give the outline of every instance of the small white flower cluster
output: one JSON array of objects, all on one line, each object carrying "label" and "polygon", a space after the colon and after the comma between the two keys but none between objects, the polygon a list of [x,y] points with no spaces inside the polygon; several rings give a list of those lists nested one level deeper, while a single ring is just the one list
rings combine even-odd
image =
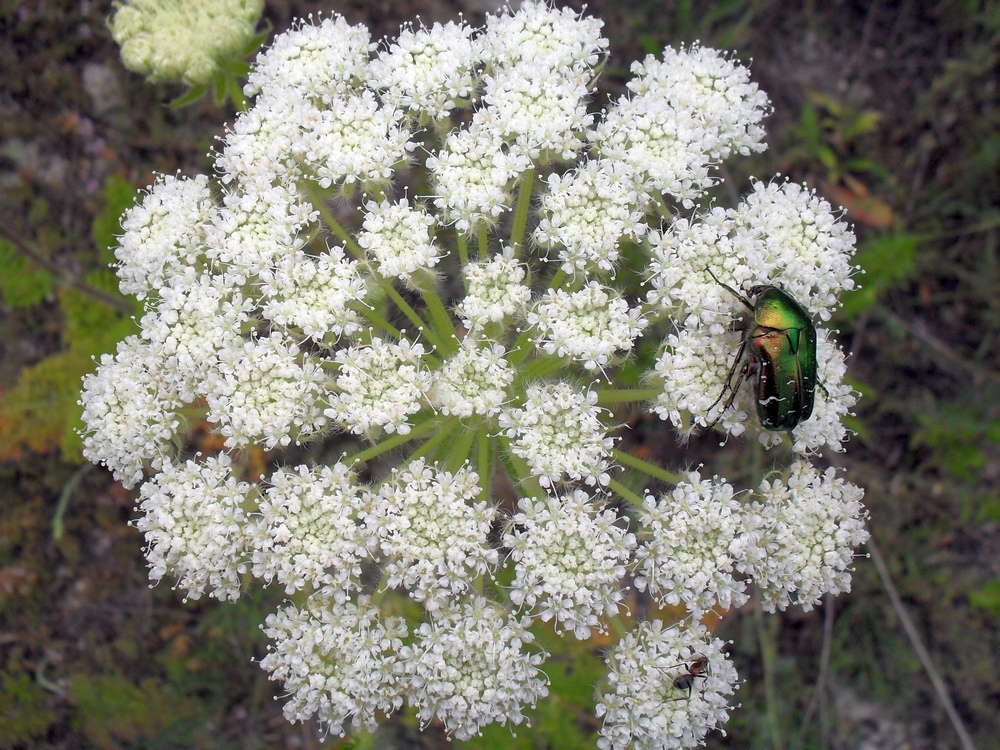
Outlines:
[{"label": "small white flower cluster", "polygon": [[760,519],[760,554],[750,572],[763,597],[763,607],[769,611],[784,609],[790,604],[797,604],[807,611],[817,605],[823,595],[850,592],[852,564],[856,548],[865,543],[870,536],[863,526],[868,514],[862,506],[863,490],[837,476],[833,467],[821,473],[806,462],[798,461],[791,468],[791,474],[787,481],[763,481],[758,491],[760,498],[749,507]]},{"label": "small white flower cluster", "polygon": [[[852,234],[825,201],[797,184],[759,183],[736,209],[698,208],[722,159],[763,149],[761,121],[770,106],[744,66],[697,45],[636,64],[628,94],[597,115],[589,99],[608,46],[599,21],[532,0],[490,16],[482,30],[461,23],[403,28],[397,40],[372,44],[368,30],[336,16],[297,24],[259,57],[244,92],[255,99],[228,130],[216,159],[218,182],[165,176],[125,216],[118,256],[121,290],[146,301],[140,329],[83,381],[85,455],[138,491],[152,582],[172,574],[188,595],[235,599],[253,581],[281,586],[294,601],[268,617],[264,630],[274,643],[261,665],[285,685],[289,720],[316,718],[334,733],[368,727],[405,705],[464,740],[491,723],[519,724],[547,690],[542,651],[527,628],[542,620],[557,634],[586,638],[628,613],[629,586],[689,613],[682,623],[641,622],[610,652],[608,687],[600,700],[602,749],[692,747],[727,718],[736,672],[697,618],[743,604],[755,585],[769,608],[814,607],[823,594],[849,590],[853,550],[866,539],[861,489],[796,457],[787,479],[772,478],[744,496],[721,478],[687,474],[659,496],[639,496],[617,473],[622,462],[660,482],[671,474],[615,449],[616,405],[634,401],[684,430],[717,422],[731,436],[749,430],[765,448],[780,445],[797,457],[841,447],[855,394],[845,382],[845,358],[827,330],[817,330],[816,405],[788,434],[759,426],[751,388],[759,361],[733,362],[744,341],[732,324],[759,288],[776,287],[799,302],[809,318],[826,322],[851,281]],[[265,480],[250,482],[230,455],[192,455],[184,439],[198,419],[220,436],[231,455],[268,451],[277,465]],[[340,459],[327,466],[283,460],[295,444],[332,439]]]},{"label": "small white flower cluster", "polygon": [[122,61],[126,68],[145,75],[152,82],[181,81],[191,86],[208,83],[223,64],[244,56],[264,8],[264,0],[174,0],[170,3],[159,0],[119,0],[115,13],[108,23],[113,37],[121,49]]},{"label": "small white flower cluster", "polygon": [[557,628],[571,631],[579,639],[590,638],[592,628],[604,632],[605,626],[599,619],[599,614],[616,615],[623,595],[621,584],[626,572],[625,565],[635,544],[635,536],[617,524],[621,519],[613,512],[598,504],[584,491],[576,490],[564,497],[548,496],[542,499],[520,498],[517,512],[510,520],[503,542],[515,564],[516,577],[511,586],[511,601],[517,606],[536,612],[541,621],[555,620]]},{"label": "small white flower cluster", "polygon": [[[809,314],[828,321],[841,293],[852,288],[853,236],[845,223],[837,220],[829,203],[796,183],[768,184],[757,182],[751,195],[738,207],[728,211],[713,209],[699,222],[680,218],[666,230],[653,233],[649,239],[654,257],[650,265],[652,287],[647,300],[683,324],[665,340],[654,372],[665,387],[656,400],[655,411],[676,426],[690,429],[718,422],[729,434],[738,435],[748,428],[746,415],[754,412],[754,398],[748,388],[739,392],[729,409],[711,410],[726,405],[722,395],[741,338],[729,325],[734,316],[746,312],[744,302],[720,285],[727,282],[736,292],[775,285],[797,300]],[[796,452],[814,452],[824,445],[839,451],[847,433],[841,421],[857,401],[855,391],[843,385],[843,353],[832,343],[828,331],[817,329],[817,357],[820,374],[814,409],[819,419],[802,421],[792,432]],[[775,438],[765,430],[751,427],[764,445],[774,444]]]},{"label": "small white flower cluster", "polygon": [[657,500],[646,496],[639,522],[649,539],[637,549],[635,560],[637,575],[635,583],[639,590],[647,589],[660,605],[684,605],[696,619],[715,607],[724,610],[747,602],[746,580],[733,577],[746,569],[747,560],[752,558],[756,543],[753,532],[754,524],[745,522],[744,512],[730,485],[714,480],[701,481],[699,473],[691,473],[686,482],[679,483],[673,491]]},{"label": "small white flower cluster", "polygon": [[659,620],[642,622],[636,630],[625,635],[607,658],[609,669],[607,690],[601,694],[596,709],[598,717],[605,717],[597,745],[602,750],[668,750],[694,747],[701,744],[707,732],[726,722],[729,716],[728,698],[738,687],[737,672],[723,651],[724,643],[712,637],[706,628],[698,622],[665,628]]},{"label": "small white flower cluster", "polygon": [[488,537],[497,510],[485,500],[474,502],[480,493],[479,476],[464,467],[457,475],[432,469],[418,459],[394,476],[392,482],[383,484],[378,494],[370,500],[367,522],[378,537],[384,558],[383,573],[390,587],[401,586],[430,612],[435,612],[451,599],[467,592],[471,581],[496,567],[499,553],[490,547]]}]

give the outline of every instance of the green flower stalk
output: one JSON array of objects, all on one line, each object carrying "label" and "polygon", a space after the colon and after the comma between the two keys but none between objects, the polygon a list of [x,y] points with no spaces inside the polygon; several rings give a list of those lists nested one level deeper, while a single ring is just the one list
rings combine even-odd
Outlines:
[{"label": "green flower stalk", "polygon": [[[818,389],[812,415],[785,434],[764,429],[756,420],[750,383],[719,404],[741,336],[733,324],[744,311],[725,287],[781,286],[817,321],[825,321],[851,282],[853,235],[826,202],[797,184],[761,182],[732,210],[703,205],[720,160],[763,149],[761,121],[770,106],[743,66],[705,47],[670,50],[635,65],[628,93],[596,116],[589,99],[608,46],[598,20],[530,1],[490,17],[482,30],[459,23],[402,29],[398,41],[372,46],[367,29],[334,17],[297,25],[260,56],[244,90],[254,104],[236,118],[215,160],[219,179],[163,177],[125,217],[118,255],[121,290],[146,301],[140,334],[129,338],[84,381],[85,451],[128,486],[137,485],[151,581],[174,578],[190,598],[238,599],[252,581],[281,586],[289,599],[263,626],[273,646],[260,665],[285,686],[285,716],[296,722],[315,716],[333,733],[369,728],[404,705],[463,740],[492,723],[521,724],[549,689],[532,626],[542,621],[567,640],[620,628],[628,588],[689,613],[678,622],[641,621],[607,654],[608,676],[597,695],[601,748],[691,748],[727,719],[738,679],[723,646],[698,620],[743,604],[755,586],[769,609],[816,606],[822,596],[848,590],[854,550],[866,539],[861,489],[808,461],[822,449],[840,450],[855,394],[844,382],[844,357],[827,330],[817,329]],[[683,431],[709,428],[753,436],[767,449],[783,443],[796,459],[746,493],[707,471],[682,475],[617,449],[615,406],[654,413]],[[186,419],[198,409],[226,441],[220,456],[193,455],[183,447]],[[233,459],[250,446],[271,450],[277,467],[267,478],[249,482]],[[336,438],[335,459],[304,461],[302,446]],[[621,479],[624,469],[648,477],[646,492]]]}]

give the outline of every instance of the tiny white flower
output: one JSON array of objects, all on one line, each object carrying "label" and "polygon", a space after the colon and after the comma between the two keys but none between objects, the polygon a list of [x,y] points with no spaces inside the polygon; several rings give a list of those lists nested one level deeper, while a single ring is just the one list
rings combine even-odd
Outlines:
[{"label": "tiny white flower", "polygon": [[123,294],[132,294],[142,301],[149,292],[158,290],[172,277],[183,273],[186,267],[195,266],[201,257],[206,239],[206,228],[210,224],[214,207],[206,176],[200,175],[193,179],[186,179],[169,176],[160,177],[139,204],[127,210],[122,220],[123,234],[115,251],[119,264],[117,272],[121,280],[120,289]]},{"label": "tiny white flower", "polygon": [[407,160],[413,147],[409,132],[401,121],[401,113],[394,109],[380,105],[373,92],[367,90],[338,102],[329,108],[317,108],[301,136],[304,149],[303,157],[313,176],[321,187],[359,182],[389,182],[396,164]]},{"label": "tiny white flower", "polygon": [[273,324],[288,329],[296,329],[319,343],[332,344],[342,336],[350,336],[361,330],[363,319],[358,309],[365,303],[368,290],[366,281],[362,276],[357,262],[345,259],[343,248],[333,247],[320,256],[308,256],[304,254],[288,255],[272,268],[262,271],[260,275],[263,313]]},{"label": "tiny white flower", "polygon": [[749,509],[758,515],[761,535],[759,559],[750,572],[763,596],[763,606],[767,611],[784,610],[791,604],[797,604],[807,611],[818,605],[823,595],[850,591],[852,566],[856,549],[870,537],[864,526],[867,514],[862,505],[863,489],[838,477],[834,467],[821,472],[807,462],[796,461],[787,480],[762,481],[758,491],[760,498]]},{"label": "tiny white flower", "polygon": [[630,351],[634,341],[647,325],[638,308],[633,308],[613,290],[592,281],[578,291],[570,292],[560,289],[550,289],[527,315],[527,322],[539,331],[534,342],[547,353],[580,361],[588,371],[603,370],[612,360]]},{"label": "tiny white flower", "polygon": [[593,628],[603,633],[607,628],[599,619],[600,615],[615,616],[623,596],[621,582],[630,552],[635,545],[635,537],[621,525],[619,516],[580,489],[560,497],[550,496],[540,499],[520,498],[517,511],[509,521],[503,542],[515,564],[515,578],[511,585],[511,602],[546,622],[555,619],[556,629],[570,631],[579,639],[589,639]]},{"label": "tiny white flower", "polygon": [[525,403],[521,407],[506,410],[500,414],[500,425],[512,440],[511,451],[526,460],[530,469],[544,487],[551,486],[552,482],[583,481],[589,486],[607,485],[610,480],[607,457],[614,444],[614,439],[606,436],[607,429],[602,423],[600,417],[602,410],[597,404],[597,394],[591,391],[582,391],[566,381],[527,387]]},{"label": "tiny white flower", "polygon": [[217,366],[210,374],[204,389],[209,409],[208,420],[218,425],[227,447],[243,447],[257,441],[268,450],[298,442],[324,429],[327,420],[322,411],[321,399],[327,394],[327,378],[318,362],[300,354],[298,346],[286,340],[282,333],[276,332],[268,337],[229,345],[220,350]]},{"label": "tiny white flower", "polygon": [[375,336],[369,346],[352,346],[336,353],[336,359],[339,369],[335,384],[338,392],[331,397],[330,406],[324,413],[355,434],[369,435],[382,430],[391,433],[407,434],[410,430],[408,416],[420,410],[425,395],[431,383],[431,376],[421,362],[424,351],[421,343],[413,344],[406,340],[393,344]]},{"label": "tiny white flower", "polygon": [[573,159],[584,145],[584,134],[593,121],[593,116],[588,113],[589,77],[585,75],[572,76],[563,71],[551,71],[541,64],[525,62],[485,78],[486,89],[482,99],[489,107],[483,114],[494,123],[494,127],[511,143],[512,150],[524,154],[534,162],[545,162],[553,158],[567,160]]},{"label": "tiny white flower", "polygon": [[460,740],[468,740],[490,723],[518,725],[526,721],[522,708],[533,705],[548,693],[547,681],[540,669],[545,654],[524,650],[535,638],[520,621],[483,597],[478,597],[461,603],[449,604],[416,630],[414,643],[400,650],[400,659],[406,670],[406,702],[416,709],[418,718],[424,726],[434,719],[441,721],[446,731]]},{"label": "tiny white flower", "polygon": [[664,49],[662,62],[651,56],[631,66],[636,77],[628,84],[632,96],[620,99],[597,129],[593,138],[604,157],[624,160],[644,179],[651,190],[672,195],[689,207],[710,186],[709,167],[735,152],[744,154],[765,149],[762,141],[764,133],[759,123],[769,109],[767,97],[749,79],[749,71],[711,49],[695,45],[682,50]]},{"label": "tiny white flower", "polygon": [[[736,670],[723,651],[724,643],[711,635],[705,626],[698,622],[665,628],[659,620],[640,622],[637,628],[623,637],[607,657],[609,670],[607,690],[601,694],[596,716],[605,718],[596,743],[601,750],[670,750],[701,746],[708,732],[727,721],[729,716],[728,697],[739,687]],[[697,676],[692,676],[691,664],[699,664]]]},{"label": "tiny white flower", "polygon": [[315,716],[324,730],[339,736],[344,736],[348,725],[375,732],[378,717],[390,714],[402,705],[402,685],[397,676],[402,639],[408,634],[405,621],[398,617],[382,617],[368,597],[359,597],[358,602],[339,602],[329,596],[313,595],[300,608],[292,603],[269,615],[263,628],[265,635],[274,641],[260,665],[270,673],[270,679],[281,681],[289,698],[282,711],[289,722],[306,721]]},{"label": "tiny white flower", "polygon": [[173,441],[180,423],[177,413],[184,403],[178,394],[174,383],[167,377],[160,348],[132,335],[118,344],[116,356],[102,355],[97,372],[84,377],[80,403],[83,407],[82,421],[85,425],[83,455],[92,462],[104,464],[125,487],[132,487],[142,479],[145,462],[149,462],[153,469],[160,469],[173,453]]},{"label": "tiny white flower", "polygon": [[143,336],[158,353],[163,364],[161,375],[172,390],[186,403],[193,401],[199,395],[204,395],[205,384],[217,362],[219,350],[241,341],[241,326],[248,321],[254,302],[244,297],[224,276],[189,276],[172,278],[170,284],[159,291],[160,301],[158,306],[145,314],[140,322]]},{"label": "tiny white flower", "polygon": [[258,511],[251,514],[251,524],[248,533],[254,575],[269,582],[273,579],[284,585],[286,594],[291,595],[298,591],[322,590],[339,602],[343,602],[350,591],[360,587],[361,565],[370,556],[376,545],[376,540],[364,523],[367,512],[363,489],[350,469],[343,464],[311,468],[302,464],[294,469],[280,468],[269,477],[269,485],[260,500]]},{"label": "tiny white flower", "polygon": [[288,31],[275,37],[269,49],[257,58],[244,92],[248,97],[260,94],[271,95],[278,90],[293,93],[297,98],[310,99],[319,104],[329,104],[355,90],[367,77],[368,55],[371,47],[369,30],[363,25],[351,26],[340,15],[321,19],[318,25],[300,20]]},{"label": "tiny white flower", "polygon": [[146,543],[145,554],[150,567],[149,577],[155,584],[169,573],[178,577],[178,586],[185,590],[187,598],[198,599],[205,593],[221,600],[237,600],[240,595],[243,574],[250,570],[244,506],[251,491],[250,484],[236,481],[231,471],[232,461],[227,455],[206,458],[201,464],[190,460],[181,466],[165,462],[160,472],[141,486],[138,505],[144,515],[133,523],[144,534]]},{"label": "tiny white flower", "polygon": [[443,148],[427,158],[426,165],[432,176],[435,206],[440,210],[445,222],[453,222],[459,231],[469,233],[481,225],[493,226],[502,212],[509,208],[512,180],[530,167],[528,155],[507,151],[502,134],[489,121],[477,115],[468,128],[454,131],[448,137]]},{"label": "tiny white flower", "polygon": [[596,66],[609,45],[608,40],[599,35],[604,22],[594,17],[582,17],[570,8],[554,8],[547,3],[532,1],[522,3],[516,11],[507,8],[487,17],[485,35],[479,40],[483,50],[483,56],[487,64],[498,67],[512,67],[525,61],[546,66],[553,70],[565,69],[573,71]]}]

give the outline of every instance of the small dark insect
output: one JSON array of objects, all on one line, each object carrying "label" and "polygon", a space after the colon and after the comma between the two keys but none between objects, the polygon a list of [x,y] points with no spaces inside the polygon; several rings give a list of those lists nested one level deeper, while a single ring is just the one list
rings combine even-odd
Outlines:
[{"label": "small dark insect", "polygon": [[673,686],[679,690],[686,690],[690,699],[692,693],[695,679],[700,678],[705,679],[708,673],[709,667],[709,661],[707,657],[703,656],[698,656],[691,663],[686,665],[687,672],[678,676],[673,682]]}]

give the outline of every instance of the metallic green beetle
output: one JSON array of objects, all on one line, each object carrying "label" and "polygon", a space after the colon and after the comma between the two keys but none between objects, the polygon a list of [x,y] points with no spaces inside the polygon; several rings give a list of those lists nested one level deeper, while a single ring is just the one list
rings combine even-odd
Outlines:
[{"label": "metallic green beetle", "polygon": [[719,415],[731,406],[744,379],[756,374],[755,391],[758,418],[765,429],[777,431],[790,430],[810,417],[813,410],[817,380],[816,329],[809,315],[798,302],[776,286],[753,286],[748,292],[752,301],[718,279],[709,271],[713,279],[740,300],[753,315],[727,377],[725,387],[712,408],[720,402],[728,391],[730,395]]}]

